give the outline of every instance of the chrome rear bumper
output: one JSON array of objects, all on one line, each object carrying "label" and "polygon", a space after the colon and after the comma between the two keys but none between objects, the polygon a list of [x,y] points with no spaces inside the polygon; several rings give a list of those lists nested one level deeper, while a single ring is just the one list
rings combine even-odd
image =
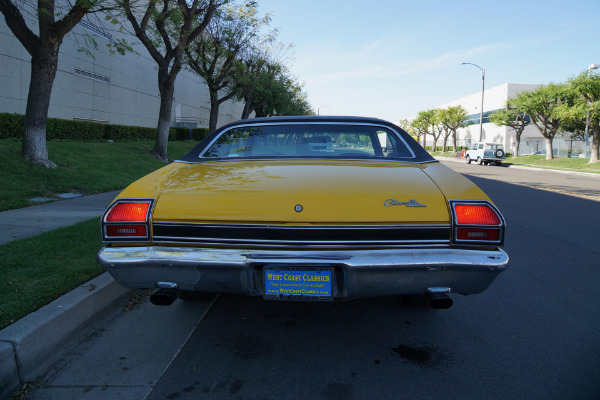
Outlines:
[{"label": "chrome rear bumper", "polygon": [[479,293],[486,289],[501,272],[507,268],[508,256],[503,250],[441,249],[434,248],[375,250],[307,250],[297,251],[148,246],[144,247],[104,247],[98,254],[98,263],[112,275],[121,285],[131,288],[157,288],[160,282],[173,282],[181,290],[234,293],[253,295],[264,295],[263,267],[268,265],[289,266],[314,266],[333,267],[333,296],[342,298],[427,293],[428,288],[447,287],[454,293],[470,294]]}]

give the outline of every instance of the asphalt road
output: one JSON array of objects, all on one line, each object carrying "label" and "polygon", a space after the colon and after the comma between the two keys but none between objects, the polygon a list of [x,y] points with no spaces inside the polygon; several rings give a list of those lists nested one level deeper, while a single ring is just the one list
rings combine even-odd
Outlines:
[{"label": "asphalt road", "polygon": [[63,360],[43,379],[31,399],[105,398],[148,399],[436,399],[440,398],[531,399],[600,399],[600,248],[598,244],[600,221],[600,179],[560,174],[448,162],[449,166],[469,175],[499,206],[507,221],[506,250],[511,258],[510,266],[485,293],[467,297],[454,295],[454,308],[441,311],[408,307],[393,297],[326,303],[294,303],[266,302],[259,298],[225,295],[192,304],[177,303],[168,308],[158,308],[147,303],[121,313],[66,352]]}]

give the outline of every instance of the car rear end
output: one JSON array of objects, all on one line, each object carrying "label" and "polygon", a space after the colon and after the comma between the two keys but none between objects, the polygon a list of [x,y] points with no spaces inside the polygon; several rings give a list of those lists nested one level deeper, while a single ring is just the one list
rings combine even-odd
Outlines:
[{"label": "car rear end", "polygon": [[174,163],[128,187],[107,210],[102,220],[103,239],[107,245],[99,252],[98,261],[122,285],[133,288],[160,288],[170,293],[209,292],[239,293],[276,300],[328,301],[338,298],[396,295],[445,296],[449,293],[473,294],[483,292],[507,266],[508,257],[501,247],[504,241],[505,223],[501,213],[482,191],[465,178],[432,159],[421,162],[379,159],[334,159],[318,158],[260,159],[249,163],[239,159],[196,163]]}]

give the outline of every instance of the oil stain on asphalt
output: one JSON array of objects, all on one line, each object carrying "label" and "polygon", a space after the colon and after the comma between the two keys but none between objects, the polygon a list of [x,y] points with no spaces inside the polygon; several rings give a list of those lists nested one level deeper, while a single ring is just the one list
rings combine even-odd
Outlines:
[{"label": "oil stain on asphalt", "polygon": [[393,353],[402,359],[403,364],[413,365],[422,368],[439,368],[448,365],[452,363],[452,357],[445,354],[436,346],[404,344],[401,344],[392,348]]}]

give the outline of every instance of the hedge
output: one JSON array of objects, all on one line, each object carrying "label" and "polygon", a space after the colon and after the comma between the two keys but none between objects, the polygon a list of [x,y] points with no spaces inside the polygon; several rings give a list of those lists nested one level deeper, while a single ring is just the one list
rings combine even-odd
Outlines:
[{"label": "hedge", "polygon": [[[436,146],[435,152],[440,152],[443,150],[443,146]],[[461,151],[463,149],[467,149],[467,147],[465,146],[457,146],[457,151]],[[451,151],[453,150],[453,146],[449,145],[448,147],[447,145],[446,151]],[[430,151],[432,150],[432,146],[427,146],[426,145],[425,150]]]},{"label": "hedge", "polygon": [[207,128],[195,128],[193,129],[192,130],[192,138],[196,141],[200,141],[207,137],[209,134],[209,129]]},{"label": "hedge", "polygon": [[[145,127],[107,124],[85,121],[68,120],[52,118],[48,118],[47,123],[46,134],[47,140],[103,141],[108,140],[128,141],[133,140],[154,140],[156,137],[156,128],[149,128]],[[0,139],[22,139],[24,131],[24,115],[4,113],[0,113]],[[169,129],[169,140],[187,140],[192,139],[199,141],[208,135],[208,128],[202,128],[190,129],[185,127],[173,127]]]}]

